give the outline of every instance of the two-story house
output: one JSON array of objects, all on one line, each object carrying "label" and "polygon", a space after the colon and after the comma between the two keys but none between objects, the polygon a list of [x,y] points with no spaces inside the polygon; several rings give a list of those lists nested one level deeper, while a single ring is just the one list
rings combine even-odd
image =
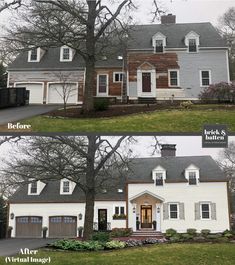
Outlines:
[{"label": "two-story house", "polygon": [[[189,228],[195,228],[199,232],[203,229],[210,229],[212,233],[221,232],[230,228],[229,214],[228,183],[217,163],[209,156],[191,156],[179,157],[175,156],[176,150],[175,145],[161,145],[161,157],[143,158],[135,158],[130,161],[130,168],[127,172],[125,178],[120,179],[119,184],[114,187],[105,189],[96,196],[94,210],[94,229],[103,231],[115,228],[132,228],[134,232],[139,228],[139,232],[153,231],[164,232],[169,228],[175,229],[179,232],[184,232]],[[84,226],[85,204],[85,197],[83,192],[76,184],[69,180],[63,179],[49,182],[35,181],[22,187],[13,195],[9,202],[9,224],[13,229],[13,237],[42,237],[42,227],[48,227],[48,237],[76,237],[78,227]]]},{"label": "two-story house", "polygon": [[[130,100],[140,101],[144,98],[163,100],[173,99],[178,100],[197,100],[200,93],[203,89],[213,83],[223,82],[230,82],[228,56],[228,47],[211,23],[176,23],[175,15],[162,16],[161,24],[137,25],[132,27],[128,36],[127,51],[105,56],[96,61],[96,87],[94,93],[95,97],[113,97],[121,101],[126,97]],[[85,68],[83,59],[71,48],[64,46],[62,47],[45,49],[39,48],[20,54],[8,69],[8,86],[25,86],[30,92],[30,103],[62,103],[61,91],[65,82],[71,87],[68,103],[77,104],[83,101],[84,78]],[[67,79],[61,80],[61,73]]]}]

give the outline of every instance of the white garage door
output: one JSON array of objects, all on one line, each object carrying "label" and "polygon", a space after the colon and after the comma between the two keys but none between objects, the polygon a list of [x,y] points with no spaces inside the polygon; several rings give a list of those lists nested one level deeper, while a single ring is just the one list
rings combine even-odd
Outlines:
[{"label": "white garage door", "polygon": [[21,84],[16,84],[16,87],[25,87],[27,88],[25,89],[30,91],[29,101],[29,104],[43,104],[43,88],[42,84],[32,83],[19,83]]},{"label": "white garage door", "polygon": [[67,99],[67,103],[70,104],[75,104],[77,103],[78,91],[77,84],[71,83],[67,83],[69,84],[50,84],[48,90],[48,103],[58,103],[62,104],[63,102],[63,97],[65,96]]}]

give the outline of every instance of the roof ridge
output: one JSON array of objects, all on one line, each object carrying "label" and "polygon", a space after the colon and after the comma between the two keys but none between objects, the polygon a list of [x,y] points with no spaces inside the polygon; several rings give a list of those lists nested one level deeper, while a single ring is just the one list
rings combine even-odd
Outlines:
[{"label": "roof ridge", "polygon": [[159,26],[164,25],[162,26],[177,25],[185,25],[200,24],[212,24],[212,23],[208,21],[209,22],[194,22],[186,23],[188,22],[182,23],[176,23],[160,24],[140,24],[132,25],[132,27],[139,26]]}]

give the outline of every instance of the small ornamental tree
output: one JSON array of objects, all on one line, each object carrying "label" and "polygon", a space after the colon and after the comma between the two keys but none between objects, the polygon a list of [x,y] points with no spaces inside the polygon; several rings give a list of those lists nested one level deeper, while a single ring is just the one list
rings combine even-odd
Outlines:
[{"label": "small ornamental tree", "polygon": [[210,85],[210,86],[206,88],[200,93],[199,97],[202,101],[207,102],[230,103],[235,103],[235,85],[233,84],[229,84],[225,82],[221,82],[219,83]]}]

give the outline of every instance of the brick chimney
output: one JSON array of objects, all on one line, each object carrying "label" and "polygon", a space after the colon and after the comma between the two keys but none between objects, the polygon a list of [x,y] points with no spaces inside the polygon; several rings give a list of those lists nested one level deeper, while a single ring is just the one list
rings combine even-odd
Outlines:
[{"label": "brick chimney", "polygon": [[169,15],[165,15],[161,16],[161,24],[175,24],[176,22],[176,16],[171,14],[167,14]]},{"label": "brick chimney", "polygon": [[175,156],[176,156],[176,145],[174,144],[162,144],[161,147],[161,157],[167,157],[172,156],[170,157]]}]

